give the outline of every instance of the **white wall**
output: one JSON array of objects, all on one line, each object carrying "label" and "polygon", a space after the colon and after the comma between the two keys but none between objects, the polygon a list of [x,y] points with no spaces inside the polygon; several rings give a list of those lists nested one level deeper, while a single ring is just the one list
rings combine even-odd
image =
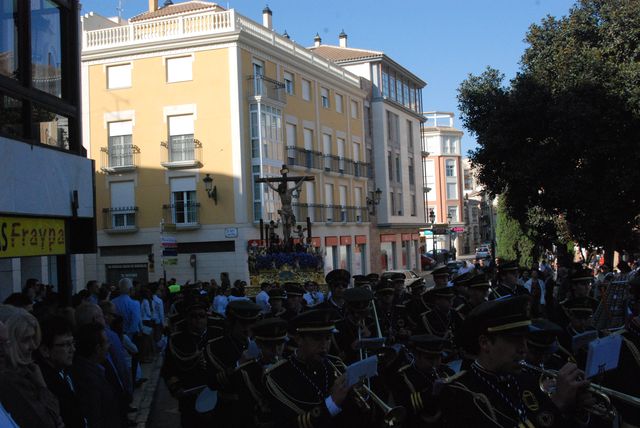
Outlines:
[{"label": "white wall", "polygon": [[78,190],[78,217],[93,217],[93,170],[91,160],[75,155],[0,137],[0,182],[4,188],[0,195],[0,211],[4,213],[67,217],[72,217],[71,203],[72,191]]},{"label": "white wall", "polygon": [[372,80],[371,75],[371,64],[369,63],[362,63],[364,64],[359,64],[344,66],[344,68],[353,73],[357,75],[365,78],[369,80],[370,81]]}]

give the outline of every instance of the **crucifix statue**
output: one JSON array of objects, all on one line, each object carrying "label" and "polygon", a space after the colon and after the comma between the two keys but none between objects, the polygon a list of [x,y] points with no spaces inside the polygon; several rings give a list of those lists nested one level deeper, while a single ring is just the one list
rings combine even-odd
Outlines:
[{"label": "crucifix statue", "polygon": [[[305,181],[314,181],[314,176],[306,176],[288,177],[289,170],[285,164],[280,171],[282,177],[260,178],[255,179],[255,183],[265,183],[280,196],[281,204],[281,209],[278,211],[281,217],[283,230],[283,243],[288,246],[290,241],[292,231],[296,224],[296,219],[292,209],[292,205],[293,193],[299,190]],[[293,182],[294,186],[289,189],[288,182]],[[278,183],[276,187],[275,183]]]}]

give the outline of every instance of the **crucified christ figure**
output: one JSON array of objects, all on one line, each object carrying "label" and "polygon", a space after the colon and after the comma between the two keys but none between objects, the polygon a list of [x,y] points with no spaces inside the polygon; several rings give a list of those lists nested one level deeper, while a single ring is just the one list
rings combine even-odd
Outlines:
[{"label": "crucified christ figure", "polygon": [[296,224],[296,219],[292,207],[293,193],[300,189],[305,180],[305,177],[301,177],[294,185],[293,187],[289,188],[287,182],[281,182],[276,186],[269,182],[265,182],[270,188],[279,194],[281,202],[281,209],[277,211],[281,216],[283,228],[284,242],[287,243]]},{"label": "crucified christ figure", "polygon": [[[280,172],[283,177],[273,177],[265,178],[259,177],[255,179],[255,183],[265,183],[280,196],[281,204],[281,209],[278,211],[281,217],[283,229],[283,241],[286,247],[289,245],[292,231],[296,224],[296,220],[292,208],[293,193],[299,190],[305,181],[314,181],[314,176],[308,176],[288,177],[289,170],[284,164]],[[292,188],[287,187],[289,182],[295,183]]]}]

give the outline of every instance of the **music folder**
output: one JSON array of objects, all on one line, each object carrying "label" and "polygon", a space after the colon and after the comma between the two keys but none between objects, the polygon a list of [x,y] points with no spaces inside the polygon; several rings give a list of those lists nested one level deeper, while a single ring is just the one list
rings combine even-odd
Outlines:
[{"label": "music folder", "polygon": [[606,371],[615,369],[618,365],[622,341],[621,335],[611,335],[590,342],[589,345],[587,360],[585,368],[585,374],[588,379]]},{"label": "music folder", "polygon": [[378,360],[377,356],[372,356],[356,362],[350,365],[346,369],[346,376],[347,386],[349,387],[361,381],[369,379],[377,375]]}]

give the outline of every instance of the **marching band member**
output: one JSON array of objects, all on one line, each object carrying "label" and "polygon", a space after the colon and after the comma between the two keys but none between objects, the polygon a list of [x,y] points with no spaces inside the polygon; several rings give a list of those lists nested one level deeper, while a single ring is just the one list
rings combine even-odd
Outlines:
[{"label": "marching band member", "polygon": [[498,268],[498,273],[499,283],[497,287],[493,288],[494,298],[504,297],[510,295],[515,296],[529,294],[528,290],[518,283],[518,266],[516,262],[510,261],[502,261]]},{"label": "marching band member", "polygon": [[410,298],[403,303],[406,310],[407,320],[409,324],[409,329],[413,331],[416,329],[421,322],[421,316],[428,308],[422,297],[426,290],[426,286],[423,278],[417,278],[407,285],[410,291]]},{"label": "marching band member", "polygon": [[421,316],[421,324],[418,329],[419,331],[449,339],[451,336],[453,324],[457,315],[452,309],[452,300],[454,296],[453,287],[442,287],[440,288],[433,288],[425,293],[422,297],[428,308]]},{"label": "marching band member", "polygon": [[206,387],[207,369],[204,354],[204,350],[208,342],[222,335],[222,330],[207,325],[208,318],[207,313],[208,302],[196,295],[187,295],[180,304],[183,320],[181,330],[173,333],[170,337],[161,374],[172,396],[178,400],[181,422],[182,427],[192,427],[196,428],[208,426],[211,422],[210,415],[204,415],[196,412],[195,407],[196,398],[200,390],[196,387]]},{"label": "marching band member", "polygon": [[556,391],[549,397],[539,390],[538,375],[522,372],[520,363],[526,356],[526,338],[531,326],[528,296],[515,296],[483,303],[469,314],[459,334],[461,341],[469,352],[478,356],[468,371],[463,371],[449,380],[443,389],[441,399],[444,427],[517,427],[522,428],[571,426],[576,424],[576,411],[591,395],[583,391],[590,383],[584,379],[584,373],[571,363],[566,364],[559,370],[556,385]]},{"label": "marching band member", "polygon": [[374,320],[370,317],[373,294],[369,289],[362,287],[360,288],[351,288],[344,291],[344,296],[346,310],[344,319],[338,320],[336,326],[338,332],[334,335],[332,343],[332,353],[341,357],[344,362],[348,364],[352,363],[360,359],[360,339],[373,337],[377,333],[375,330]]},{"label": "marching band member", "polygon": [[456,308],[456,312],[458,313],[458,317],[463,321],[473,309],[482,303],[486,302],[489,294],[490,284],[484,273],[478,273],[480,274],[473,275],[467,278],[465,282],[467,290],[467,298],[465,303],[460,307]]},{"label": "marching band member", "polygon": [[441,413],[439,408],[438,397],[433,394],[436,380],[450,377],[455,373],[447,366],[442,364],[442,356],[446,340],[437,336],[426,334],[424,335],[414,335],[409,338],[409,349],[414,357],[414,361],[400,368],[392,389],[395,402],[405,407],[409,411],[405,427],[411,428],[441,426]]},{"label": "marching band member", "polygon": [[381,330],[381,335],[385,337],[387,345],[392,345],[395,343],[404,343],[408,337],[409,333],[407,329],[407,323],[405,313],[405,305],[394,304],[394,296],[395,290],[390,281],[386,280],[381,280],[375,290],[376,306],[376,312],[379,318],[379,323]]},{"label": "marching band member", "polygon": [[349,287],[351,276],[349,272],[343,269],[334,269],[325,276],[325,280],[327,284],[330,293],[326,300],[322,304],[318,305],[317,309],[331,309],[338,313],[340,317],[344,317],[344,306],[345,302],[343,296],[344,291]]},{"label": "marching band member", "polygon": [[270,428],[275,426],[267,392],[263,380],[265,370],[272,366],[282,359],[287,330],[287,322],[278,318],[269,318],[257,322],[251,329],[252,337],[260,351],[260,355],[247,361],[241,363],[230,377],[231,389],[237,394],[238,399],[233,401],[233,411],[232,428]]},{"label": "marching band member", "polygon": [[228,324],[223,335],[208,342],[205,353],[207,364],[207,382],[210,389],[218,391],[218,399],[217,406],[213,414],[218,427],[231,427],[233,401],[238,399],[230,384],[229,377],[235,369],[239,360],[246,355],[245,351],[249,350],[250,345],[249,334],[251,325],[255,323],[259,316],[262,308],[258,305],[248,300],[236,300],[229,303],[226,310],[226,316]]},{"label": "marching band member", "polygon": [[270,311],[265,316],[265,318],[271,318],[275,317],[279,318],[287,311],[283,306],[283,302],[286,298],[284,291],[280,288],[272,288],[268,293],[269,298],[268,302],[269,302]]},{"label": "marching band member", "polygon": [[332,334],[335,328],[333,311],[318,309],[305,312],[290,321],[289,332],[295,339],[299,346],[296,352],[288,358],[277,363],[266,370],[265,381],[273,411],[276,426],[280,428],[308,428],[339,427],[348,425],[347,396],[352,388],[346,385],[346,377],[337,373],[334,368],[339,362],[330,362],[328,355]]},{"label": "marching band member", "polygon": [[303,296],[305,292],[301,284],[294,282],[286,282],[283,287],[286,297],[284,304],[286,311],[279,317],[288,321],[300,314],[304,310],[303,301]]}]

